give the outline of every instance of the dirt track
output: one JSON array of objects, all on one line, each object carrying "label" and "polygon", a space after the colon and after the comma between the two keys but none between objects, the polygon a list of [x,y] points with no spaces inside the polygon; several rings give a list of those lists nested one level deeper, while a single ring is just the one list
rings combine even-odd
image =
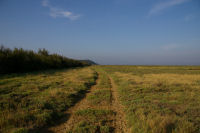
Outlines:
[{"label": "dirt track", "polygon": [[[75,114],[74,113],[79,110],[84,109],[92,108],[99,109],[109,109],[114,111],[116,115],[112,119],[112,124],[114,129],[113,132],[118,133],[127,133],[129,132],[126,127],[127,127],[126,120],[125,122],[125,117],[123,111],[123,107],[119,102],[115,84],[112,78],[109,75],[110,85],[111,85],[110,92],[111,93],[110,102],[108,105],[99,105],[91,106],[91,105],[87,99],[88,96],[92,95],[93,92],[98,89],[102,89],[97,87],[100,81],[99,77],[98,75],[98,79],[96,81],[96,85],[92,86],[90,90],[88,92],[85,97],[72,107],[65,112],[65,117],[64,117],[56,123],[58,124],[56,125],[43,130],[43,131],[40,132],[58,133],[66,133],[66,131],[67,131],[74,128],[77,123],[77,119]],[[100,75],[100,73],[97,74]]]},{"label": "dirt track", "polygon": [[127,124],[125,120],[125,116],[123,111],[123,107],[119,102],[117,93],[116,88],[116,86],[112,78],[110,77],[109,76],[111,83],[111,87],[112,85],[111,90],[113,99],[112,103],[112,107],[113,109],[116,113],[117,114],[115,120],[116,125],[115,128],[115,132],[118,133],[129,133],[129,131],[127,129]]}]

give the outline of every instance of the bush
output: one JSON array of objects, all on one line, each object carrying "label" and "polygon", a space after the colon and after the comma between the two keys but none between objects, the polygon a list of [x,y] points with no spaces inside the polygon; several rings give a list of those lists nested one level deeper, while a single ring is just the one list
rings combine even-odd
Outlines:
[{"label": "bush", "polygon": [[43,49],[39,49],[38,52],[35,52],[31,50],[25,50],[21,48],[16,48],[12,50],[3,46],[1,46],[0,49],[0,74],[14,73],[23,72],[35,71],[39,70],[52,69],[57,69],[75,67],[80,67],[88,65],[87,63],[72,59],[56,54],[49,54],[49,52],[47,50]]}]

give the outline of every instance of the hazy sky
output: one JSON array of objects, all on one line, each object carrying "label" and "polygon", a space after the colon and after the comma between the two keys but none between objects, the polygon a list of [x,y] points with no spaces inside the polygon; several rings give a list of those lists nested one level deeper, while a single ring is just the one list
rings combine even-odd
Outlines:
[{"label": "hazy sky", "polygon": [[0,43],[9,48],[19,47],[36,50],[39,48],[45,48],[52,53],[58,53],[71,58],[84,59],[90,59],[102,64],[112,64],[147,65],[200,65],[200,0],[0,0]]}]

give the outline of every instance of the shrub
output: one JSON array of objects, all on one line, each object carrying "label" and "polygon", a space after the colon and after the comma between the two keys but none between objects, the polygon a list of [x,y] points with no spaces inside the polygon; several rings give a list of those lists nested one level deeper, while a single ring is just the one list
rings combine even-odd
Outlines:
[{"label": "shrub", "polygon": [[57,69],[75,67],[80,67],[88,65],[87,63],[72,59],[56,54],[49,54],[49,52],[47,50],[43,49],[39,49],[38,52],[35,52],[31,50],[25,50],[21,48],[16,48],[12,50],[13,49],[6,48],[3,46],[1,46],[0,49],[0,74],[14,73],[23,72],[35,71],[39,70],[52,69]]}]

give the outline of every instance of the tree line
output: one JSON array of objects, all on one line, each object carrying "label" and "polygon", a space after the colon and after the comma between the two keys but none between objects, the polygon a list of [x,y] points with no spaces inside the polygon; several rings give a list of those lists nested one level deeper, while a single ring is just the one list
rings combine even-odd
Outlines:
[{"label": "tree line", "polygon": [[12,49],[3,47],[5,46],[0,46],[0,73],[3,74],[14,73],[23,72],[27,72],[40,70],[53,69],[69,68],[74,67],[81,67],[89,65],[88,63],[72,59],[56,54],[49,54],[49,52],[45,49],[40,49],[36,52],[35,52],[32,50],[25,50],[21,48],[16,48]]}]

